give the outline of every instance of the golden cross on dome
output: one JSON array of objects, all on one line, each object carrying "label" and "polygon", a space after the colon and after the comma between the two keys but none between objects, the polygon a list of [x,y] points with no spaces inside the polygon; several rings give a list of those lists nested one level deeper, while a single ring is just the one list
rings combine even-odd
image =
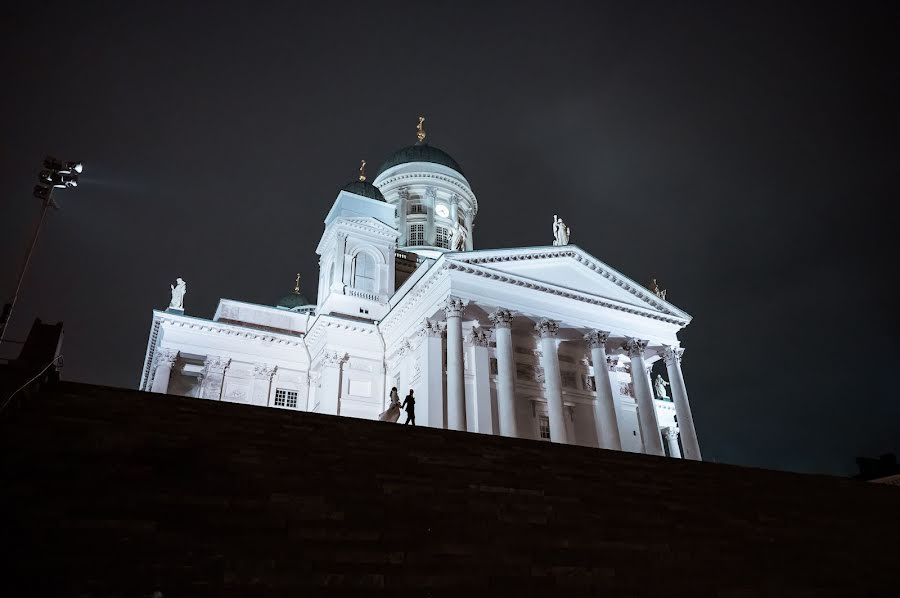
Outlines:
[{"label": "golden cross on dome", "polygon": [[423,143],[426,137],[426,133],[423,125],[425,120],[425,116],[418,116],[418,123],[416,128],[417,132],[416,135],[419,143]]},{"label": "golden cross on dome", "polygon": [[363,182],[366,181],[365,170],[366,165],[366,161],[363,159],[361,162],[359,170],[359,181]]},{"label": "golden cross on dome", "polygon": [[297,273],[296,275],[294,293],[299,295],[300,291],[300,273]]}]

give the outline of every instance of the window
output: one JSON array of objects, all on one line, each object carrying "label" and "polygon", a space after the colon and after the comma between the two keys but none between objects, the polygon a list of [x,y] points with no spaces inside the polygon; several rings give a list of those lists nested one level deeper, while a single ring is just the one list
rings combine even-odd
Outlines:
[{"label": "window", "polygon": [[450,233],[448,229],[444,227],[438,226],[436,229],[436,240],[435,245],[442,248],[449,249],[450,245]]},{"label": "window", "polygon": [[576,388],[576,373],[572,371],[563,370],[559,373],[561,373],[561,381],[563,386],[572,388]]},{"label": "window", "polygon": [[297,403],[298,393],[297,391],[282,389],[276,389],[274,405],[277,407],[283,407],[293,409],[297,409]]},{"label": "window", "polygon": [[539,438],[542,440],[551,441],[549,418],[546,416],[539,416]]},{"label": "window", "polygon": [[408,214],[412,215],[419,214],[426,214],[426,207],[422,204],[410,204],[408,208]]},{"label": "window", "polygon": [[376,288],[376,266],[374,258],[366,252],[360,252],[354,258],[354,270],[353,287],[359,290],[371,292],[375,292]]},{"label": "window", "polygon": [[424,245],[425,243],[424,234],[425,224],[414,224],[409,227],[409,236],[408,245],[413,246]]}]

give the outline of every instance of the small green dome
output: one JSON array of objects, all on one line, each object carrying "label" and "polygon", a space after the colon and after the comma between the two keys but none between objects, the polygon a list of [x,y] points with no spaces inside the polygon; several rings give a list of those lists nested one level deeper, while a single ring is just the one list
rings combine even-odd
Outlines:
[{"label": "small green dome", "polygon": [[355,180],[345,185],[342,190],[362,196],[384,202],[386,201],[380,190],[368,181]]},{"label": "small green dome", "polygon": [[414,162],[428,162],[442,165],[452,169],[463,175],[464,174],[459,164],[448,154],[442,150],[424,143],[419,143],[402,148],[390,155],[379,168],[376,178],[389,169],[397,165]]},{"label": "small green dome", "polygon": [[294,292],[281,298],[277,303],[277,307],[288,309],[292,309],[296,307],[310,305],[310,301],[302,294],[298,292]]}]

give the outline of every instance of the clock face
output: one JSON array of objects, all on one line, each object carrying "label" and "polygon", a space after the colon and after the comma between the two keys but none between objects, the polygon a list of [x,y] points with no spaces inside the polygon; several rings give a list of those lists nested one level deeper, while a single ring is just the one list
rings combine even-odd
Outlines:
[{"label": "clock face", "polygon": [[445,218],[449,216],[449,210],[447,206],[443,204],[439,204],[436,208],[436,212],[438,216]]}]

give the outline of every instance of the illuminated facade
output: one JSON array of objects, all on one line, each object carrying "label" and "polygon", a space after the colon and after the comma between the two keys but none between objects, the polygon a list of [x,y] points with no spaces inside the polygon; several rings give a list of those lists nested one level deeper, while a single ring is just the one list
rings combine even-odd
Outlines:
[{"label": "illuminated facade", "polygon": [[[414,388],[418,425],[697,459],[701,458],[681,369],[681,347],[676,334],[690,322],[690,316],[665,300],[662,293],[650,291],[567,241],[539,247],[475,250],[473,227],[479,204],[461,168],[448,154],[425,143],[420,121],[419,142],[391,154],[370,183],[363,174],[339,192],[324,221],[324,230],[316,251],[320,257],[317,299],[309,302],[297,290],[273,307],[222,299],[212,320],[191,317],[178,310],[155,311],[140,384],[141,390],[371,419],[385,410],[389,389],[397,386],[401,397]],[[667,373],[669,391],[650,377],[657,361],[656,374]]]}]

